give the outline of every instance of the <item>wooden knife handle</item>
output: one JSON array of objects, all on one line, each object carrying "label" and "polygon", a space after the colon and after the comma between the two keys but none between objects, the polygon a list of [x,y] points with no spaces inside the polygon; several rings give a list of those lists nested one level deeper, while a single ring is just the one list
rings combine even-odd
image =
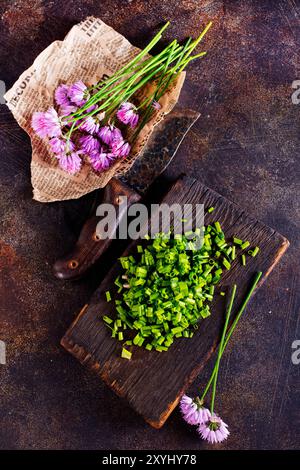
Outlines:
[{"label": "wooden knife handle", "polygon": [[[100,218],[95,215],[89,218],[84,225],[74,249],[64,257],[56,261],[53,268],[55,276],[60,279],[67,280],[76,279],[84,275],[89,268],[96,262],[112,242],[112,235],[116,233],[117,229],[129,206],[139,201],[141,196],[121,182],[116,178],[112,178],[105,188],[102,204],[112,204],[116,211],[116,223],[112,230],[109,239],[106,235],[102,237],[98,229],[96,234],[96,228]],[[127,196],[127,204],[124,204],[124,196]]]}]

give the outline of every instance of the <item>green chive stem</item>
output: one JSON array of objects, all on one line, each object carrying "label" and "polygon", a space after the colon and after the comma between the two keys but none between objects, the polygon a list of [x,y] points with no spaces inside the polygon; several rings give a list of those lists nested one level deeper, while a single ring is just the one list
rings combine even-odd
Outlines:
[{"label": "green chive stem", "polygon": [[211,404],[210,411],[213,416],[216,390],[216,386],[218,377],[220,361],[222,356],[222,352],[229,320],[231,313],[236,292],[237,287],[234,283],[229,303],[226,314],[225,322],[219,347],[218,352],[218,354],[215,366],[215,371],[213,380],[212,393]]},{"label": "green chive stem", "polygon": [[[201,52],[195,55],[191,55],[193,51],[212,25],[211,21],[194,41],[189,37],[184,46],[180,46],[175,39],[160,53],[143,61],[142,60],[146,55],[161,38],[164,31],[170,24],[167,22],[144,49],[128,63],[109,78],[89,88],[89,91],[98,90],[87,101],[84,105],[75,112],[63,117],[72,126],[66,135],[69,142],[72,133],[80,128],[79,120],[87,117],[96,115],[104,111],[106,115],[105,120],[107,122],[114,111],[119,107],[122,102],[127,101],[142,87],[143,87],[160,73],[159,81],[153,97],[148,97],[145,101],[148,105],[143,118],[140,122],[139,131],[144,126],[153,112],[152,104],[153,100],[158,101],[165,92],[174,78],[193,60],[205,56],[206,52]],[[96,109],[89,111],[89,108],[96,104],[98,105]],[[172,67],[168,67],[174,62],[176,63]]]},{"label": "green chive stem", "polygon": [[[262,272],[258,272],[256,275],[252,285],[245,298],[230,328],[229,329],[227,334],[225,340],[222,350],[222,356],[230,339],[248,303],[260,279],[262,275]],[[215,365],[212,373],[203,393],[200,400],[204,400],[205,397],[210,387],[214,377],[215,371]]]}]

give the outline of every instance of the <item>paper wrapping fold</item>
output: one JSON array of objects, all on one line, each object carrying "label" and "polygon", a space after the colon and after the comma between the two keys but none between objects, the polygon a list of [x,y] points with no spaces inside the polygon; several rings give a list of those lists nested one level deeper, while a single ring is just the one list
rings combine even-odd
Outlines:
[{"label": "paper wrapping fold", "polygon": [[90,17],[72,28],[63,41],[55,41],[44,50],[35,60],[32,66],[22,74],[14,85],[5,95],[8,107],[21,127],[29,134],[32,144],[31,179],[34,199],[41,202],[47,202],[78,198],[87,193],[105,186],[111,177],[125,172],[142,152],[154,127],[174,106],[178,100],[185,76],[184,72],[173,83],[171,87],[160,100],[161,110],[157,112],[142,130],[128,158],[116,164],[105,172],[98,174],[93,171],[88,163],[84,163],[80,172],[76,175],[69,175],[58,167],[57,160],[51,154],[48,144],[35,135],[31,127],[31,119],[33,111],[43,111],[53,105],[53,97],[55,88],[61,83],[71,83],[80,79],[89,84],[94,84],[103,76],[112,74],[136,55],[140,51],[133,46],[122,36],[98,18]]}]

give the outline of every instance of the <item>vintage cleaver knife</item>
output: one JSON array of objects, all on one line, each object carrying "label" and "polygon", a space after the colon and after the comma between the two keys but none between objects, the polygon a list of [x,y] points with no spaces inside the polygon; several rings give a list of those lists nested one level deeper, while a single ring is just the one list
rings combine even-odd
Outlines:
[{"label": "vintage cleaver knife", "polygon": [[[116,233],[119,224],[129,206],[139,201],[153,181],[163,172],[172,160],[186,134],[199,117],[199,113],[193,110],[181,107],[177,105],[155,128],[147,144],[144,152],[124,175],[112,178],[105,188],[102,203],[109,203],[115,206],[117,217],[114,233]],[[66,280],[76,279],[82,276],[100,257],[112,242],[112,238],[102,238],[96,227],[100,219],[95,215],[88,219],[84,225],[73,251],[54,263],[54,273],[56,277]],[[127,207],[120,203],[125,195],[127,199]]]}]

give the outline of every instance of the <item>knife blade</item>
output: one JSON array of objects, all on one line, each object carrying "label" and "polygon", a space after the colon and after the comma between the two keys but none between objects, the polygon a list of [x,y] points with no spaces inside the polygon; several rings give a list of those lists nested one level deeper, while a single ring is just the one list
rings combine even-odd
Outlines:
[{"label": "knife blade", "polygon": [[[174,157],[182,141],[190,129],[200,116],[199,112],[176,105],[174,109],[156,126],[148,141],[144,151],[136,160],[127,172],[117,177],[113,177],[106,186],[102,203],[113,204],[116,210],[116,223],[111,234],[110,238],[102,237],[96,227],[100,219],[95,215],[87,220],[82,229],[74,249],[65,256],[55,262],[53,269],[55,276],[60,279],[67,280],[77,279],[83,276],[86,272],[100,257],[109,246],[129,206],[139,201],[152,183],[167,167]],[[126,205],[120,203],[124,196],[128,197]]]}]

